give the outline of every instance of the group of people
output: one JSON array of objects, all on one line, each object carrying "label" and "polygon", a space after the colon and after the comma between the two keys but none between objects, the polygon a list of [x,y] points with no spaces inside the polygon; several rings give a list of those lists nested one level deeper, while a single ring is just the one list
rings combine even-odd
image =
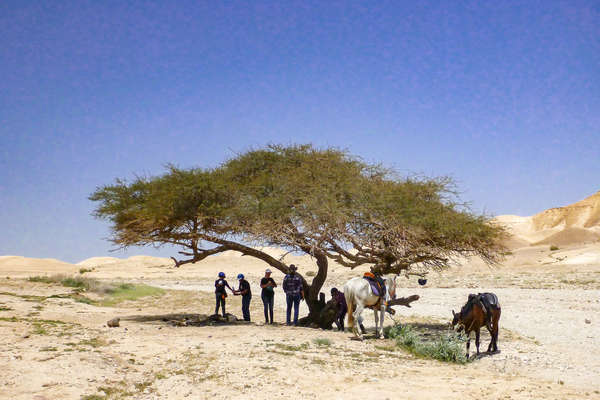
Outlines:
[{"label": "group of people", "polygon": [[[219,272],[218,278],[215,282],[215,291],[216,301],[215,314],[218,314],[221,307],[222,315],[226,316],[226,289],[227,287],[234,295],[242,295],[242,313],[244,321],[250,321],[250,304],[252,296],[250,285],[243,274],[238,274],[237,278],[239,282],[238,289],[232,289],[226,280],[226,276],[224,272]],[[303,280],[297,273],[297,268],[293,263],[289,267],[289,273],[285,276],[282,284],[286,297],[287,308],[286,313],[286,324],[297,326],[300,302],[304,299]],[[260,280],[261,296],[264,308],[265,324],[273,324],[273,313],[275,289],[278,285],[271,276],[272,272],[270,269],[266,269],[265,276]],[[293,307],[293,320],[291,313]]]}]

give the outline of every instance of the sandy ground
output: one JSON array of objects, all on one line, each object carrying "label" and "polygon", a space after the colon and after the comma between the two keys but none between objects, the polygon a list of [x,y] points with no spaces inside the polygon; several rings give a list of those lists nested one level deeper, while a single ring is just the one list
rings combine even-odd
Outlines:
[{"label": "sandy ground", "polygon": [[[174,270],[167,259],[136,257],[125,260],[94,258],[75,265],[55,261],[0,256],[0,365],[5,366],[0,376],[0,399],[198,398],[203,399],[257,398],[398,399],[453,399],[457,398],[532,399],[600,398],[600,245],[568,246],[552,253],[546,245],[515,250],[501,266],[491,269],[473,260],[443,273],[430,273],[426,287],[417,286],[415,277],[398,279],[398,295],[420,294],[421,298],[412,308],[397,307],[397,321],[446,324],[464,302],[468,293],[493,290],[503,304],[499,342],[501,353],[485,357],[462,366],[417,358],[393,346],[392,340],[352,341],[347,333],[284,326],[284,299],[280,290],[276,296],[276,326],[264,326],[258,283],[266,266],[255,260],[228,254]],[[222,326],[176,327],[161,321],[137,322],[126,317],[175,313],[212,313],[214,306],[211,288],[217,272],[222,269],[231,277],[243,271],[251,282],[254,295],[251,307],[253,323]],[[138,299],[111,307],[99,307],[52,295],[68,295],[71,288],[27,281],[26,277],[62,273],[113,281],[141,282],[168,289],[163,297]],[[324,291],[362,273],[333,265]],[[298,263],[303,274],[314,269],[311,259],[291,256],[285,261]],[[239,297],[228,298],[228,310],[241,316]],[[106,328],[106,321],[117,316],[123,318],[119,328]],[[367,327],[373,326],[371,313],[365,315]],[[490,338],[486,333],[481,342],[484,351]],[[281,283],[282,275],[276,272],[274,278]],[[301,313],[308,312],[303,303]]]}]

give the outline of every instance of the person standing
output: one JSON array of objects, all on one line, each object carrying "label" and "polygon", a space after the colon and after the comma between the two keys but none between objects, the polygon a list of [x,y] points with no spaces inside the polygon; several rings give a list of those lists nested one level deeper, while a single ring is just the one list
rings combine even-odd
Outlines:
[{"label": "person standing", "polygon": [[335,323],[339,331],[344,331],[344,319],[348,309],[344,293],[339,291],[337,288],[332,288],[331,291],[332,298],[336,304],[336,312]]},{"label": "person standing", "polygon": [[260,283],[260,287],[262,288],[261,294],[261,298],[263,302],[264,308],[265,324],[273,324],[273,317],[274,295],[274,288],[278,286],[271,277],[271,273],[272,273],[270,269],[265,269],[265,276],[261,279]]},{"label": "person standing", "polygon": [[225,301],[227,296],[225,288],[229,288],[233,294],[233,290],[225,279],[226,276],[224,272],[219,272],[218,278],[215,282],[215,293],[216,301],[215,314],[218,314],[219,308],[221,305],[222,309],[222,314],[224,318],[226,316]]},{"label": "person standing", "polygon": [[239,282],[238,290],[233,294],[238,294],[242,296],[242,310],[244,321],[250,322],[250,310],[249,310],[251,298],[252,298],[251,290],[249,282],[245,279],[244,275],[240,273],[236,276]]},{"label": "person standing", "polygon": [[294,315],[293,322],[294,326],[298,326],[298,317],[300,300],[304,298],[303,283],[302,278],[296,273],[297,267],[292,263],[289,268],[290,273],[286,275],[283,281],[283,289],[286,294],[286,301],[287,305],[286,316],[286,324],[291,326],[291,310],[293,304],[294,310]]}]

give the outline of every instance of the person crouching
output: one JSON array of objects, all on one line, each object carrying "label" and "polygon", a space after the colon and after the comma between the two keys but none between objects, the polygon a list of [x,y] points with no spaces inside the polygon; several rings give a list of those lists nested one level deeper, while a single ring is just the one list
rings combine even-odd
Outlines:
[{"label": "person crouching", "polygon": [[346,302],[344,293],[339,291],[337,288],[331,288],[331,295],[336,304],[336,312],[335,323],[339,331],[344,331],[344,322],[345,316],[348,310],[347,304]]}]

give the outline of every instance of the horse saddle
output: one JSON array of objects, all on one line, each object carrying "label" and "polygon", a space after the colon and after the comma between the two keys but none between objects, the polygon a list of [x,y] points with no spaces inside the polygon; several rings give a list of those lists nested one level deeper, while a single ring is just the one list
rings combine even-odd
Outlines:
[{"label": "horse saddle", "polygon": [[363,278],[367,280],[369,283],[374,294],[382,298],[385,296],[385,285],[382,279],[374,274],[370,272],[365,272],[363,276]]},{"label": "horse saddle", "polygon": [[491,310],[500,308],[497,296],[494,293],[487,293],[469,294],[469,301],[480,303],[481,305],[487,320],[490,318]]}]

